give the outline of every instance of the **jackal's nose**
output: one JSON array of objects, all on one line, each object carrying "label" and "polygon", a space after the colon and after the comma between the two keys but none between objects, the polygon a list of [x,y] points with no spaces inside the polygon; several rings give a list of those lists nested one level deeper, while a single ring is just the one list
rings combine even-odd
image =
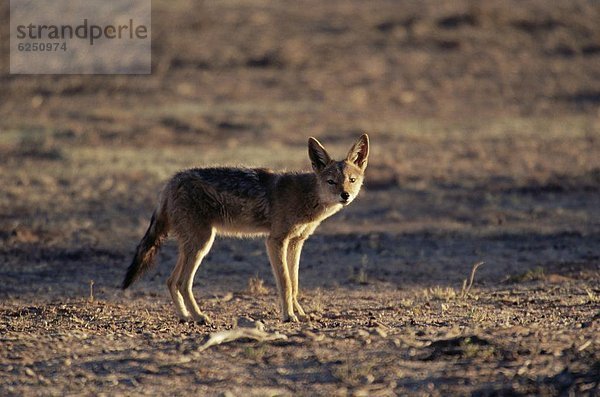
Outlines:
[{"label": "jackal's nose", "polygon": [[349,199],[350,195],[348,192],[342,192],[340,195],[343,200],[346,201]]}]

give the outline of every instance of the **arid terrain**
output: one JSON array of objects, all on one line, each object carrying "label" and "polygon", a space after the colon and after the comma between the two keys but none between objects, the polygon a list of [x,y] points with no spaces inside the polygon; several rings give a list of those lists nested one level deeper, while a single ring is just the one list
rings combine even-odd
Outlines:
[{"label": "arid terrain", "polygon": [[[600,395],[600,5],[594,1],[339,1],[155,1],[152,14],[153,74],[148,76],[8,75],[9,2],[0,5],[2,70],[0,83],[0,395],[220,395],[225,396],[312,395]],[[156,267],[125,292],[119,288],[136,246],[144,232],[164,181],[175,171],[189,167],[220,164],[241,164],[279,169],[309,169],[306,138],[316,135],[335,157],[341,158],[362,131],[369,131],[372,147],[364,190],[352,205],[325,222],[305,244],[301,266],[301,301],[311,314],[308,322],[282,325],[279,320],[274,282],[262,241],[219,238],[196,276],[195,295],[214,323],[210,326],[177,322],[165,283],[176,257],[175,241],[166,242]],[[211,334],[260,321],[266,332],[284,334],[288,339],[261,342],[244,339],[200,350]],[[473,265],[481,264],[470,283]]]}]

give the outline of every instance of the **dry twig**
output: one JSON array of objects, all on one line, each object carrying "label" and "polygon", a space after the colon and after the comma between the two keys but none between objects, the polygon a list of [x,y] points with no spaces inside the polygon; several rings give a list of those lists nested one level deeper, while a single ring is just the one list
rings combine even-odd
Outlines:
[{"label": "dry twig", "polygon": [[89,282],[89,301],[91,304],[94,300],[94,296],[93,291],[94,282],[95,281],[91,280]]},{"label": "dry twig", "polygon": [[468,283],[466,278],[463,282],[463,285],[461,291],[460,297],[463,298],[467,297],[473,285],[474,281],[475,274],[478,268],[484,264],[486,263],[482,261],[474,264],[471,271],[469,280]]},{"label": "dry twig", "polygon": [[262,342],[264,341],[287,340],[287,336],[278,332],[272,333],[267,332],[257,324],[257,327],[253,328],[248,327],[236,328],[229,330],[221,331],[211,334],[208,340],[203,345],[199,347],[198,351],[201,352],[213,346],[234,341],[240,339],[250,339]]}]

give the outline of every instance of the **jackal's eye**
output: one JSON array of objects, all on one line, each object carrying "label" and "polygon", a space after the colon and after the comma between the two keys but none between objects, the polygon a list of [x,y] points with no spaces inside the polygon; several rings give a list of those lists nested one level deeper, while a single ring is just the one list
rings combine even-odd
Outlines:
[{"label": "jackal's eye", "polygon": [[354,183],[356,180],[357,179],[352,177],[350,178],[349,179],[350,183]]},{"label": "jackal's eye", "polygon": [[336,184],[334,180],[330,179],[326,181],[328,182],[327,183],[331,185],[335,185]]}]

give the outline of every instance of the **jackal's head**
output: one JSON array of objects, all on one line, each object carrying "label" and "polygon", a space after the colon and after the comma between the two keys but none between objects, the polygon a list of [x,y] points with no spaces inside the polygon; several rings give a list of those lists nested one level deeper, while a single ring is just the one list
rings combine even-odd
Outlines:
[{"label": "jackal's head", "polygon": [[311,137],[308,142],[309,154],[313,169],[317,176],[317,182],[321,201],[325,204],[338,204],[346,205],[353,201],[358,194],[362,185],[367,164],[369,151],[369,140],[367,134],[363,134],[353,146],[348,153],[347,157],[341,161],[332,160],[327,152],[317,139]]}]

